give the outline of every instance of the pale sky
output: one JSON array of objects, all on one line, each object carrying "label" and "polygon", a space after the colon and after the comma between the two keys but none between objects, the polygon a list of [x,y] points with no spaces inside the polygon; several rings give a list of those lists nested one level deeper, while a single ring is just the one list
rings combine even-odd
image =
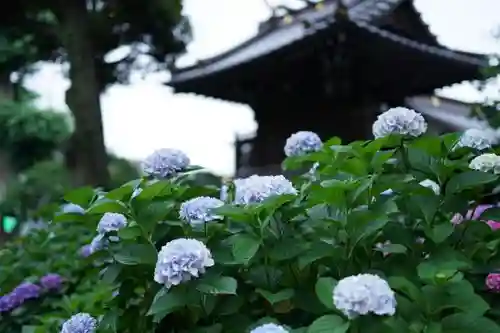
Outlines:
[{"label": "pale sky", "polygon": [[[234,151],[233,144],[235,135],[247,135],[256,129],[252,111],[249,107],[192,95],[174,95],[171,89],[161,84],[166,75],[151,75],[145,78],[135,77],[132,85],[112,87],[101,97],[106,145],[109,150],[120,156],[139,161],[156,149],[170,147],[184,150],[195,164],[202,165],[219,174],[229,175],[234,172]],[[188,54],[179,64],[185,64],[217,54],[243,41],[256,33],[258,23],[270,14],[263,0],[185,0],[185,11],[189,16],[194,29],[194,41],[188,46]],[[416,6],[432,31],[444,45],[461,50],[489,53],[500,53],[500,42],[493,39],[492,34],[500,24],[500,0],[455,0],[451,1],[435,0],[415,0]],[[64,93],[69,84],[61,74],[61,68],[55,65],[44,65],[37,74],[27,80],[26,86],[41,94],[40,105],[65,110]],[[472,87],[463,85],[443,91],[447,96],[470,101],[480,97]],[[272,4],[292,2],[293,0],[269,0]]]}]

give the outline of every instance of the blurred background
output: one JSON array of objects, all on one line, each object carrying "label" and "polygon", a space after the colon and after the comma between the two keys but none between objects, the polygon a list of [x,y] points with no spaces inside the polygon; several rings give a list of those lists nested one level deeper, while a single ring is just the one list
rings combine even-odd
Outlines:
[{"label": "blurred background", "polygon": [[22,0],[0,15],[0,178],[4,233],[9,233],[18,226],[11,216],[24,220],[34,218],[34,212],[44,204],[58,199],[67,188],[83,185],[115,187],[139,175],[138,162],[158,148],[170,147],[184,150],[195,164],[203,166],[216,175],[226,177],[251,174],[279,172],[283,143],[292,132],[311,129],[326,139],[336,135],[347,141],[371,138],[371,122],[382,110],[392,106],[407,106],[423,113],[434,132],[462,131],[472,127],[484,129],[498,142],[500,121],[497,103],[499,97],[498,70],[500,4],[499,0],[451,1],[421,0],[161,0],[136,1],[85,0],[60,3],[55,0]]}]

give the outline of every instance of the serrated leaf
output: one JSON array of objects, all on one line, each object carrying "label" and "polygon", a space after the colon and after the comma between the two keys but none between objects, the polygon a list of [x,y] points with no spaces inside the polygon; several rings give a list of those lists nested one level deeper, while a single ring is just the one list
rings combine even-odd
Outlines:
[{"label": "serrated leaf", "polygon": [[315,291],[318,298],[321,302],[323,304],[329,309],[335,309],[333,302],[333,290],[338,282],[334,279],[329,277],[323,277],[318,279],[315,285]]},{"label": "serrated leaf", "polygon": [[235,295],[237,288],[237,282],[234,278],[226,276],[208,276],[210,277],[203,278],[198,284],[196,288],[199,291],[208,294],[215,294],[213,295],[224,294]]},{"label": "serrated leaf", "polygon": [[156,249],[152,245],[148,244],[131,244],[123,247],[118,253],[114,254],[115,260],[125,265],[137,265],[139,264],[156,265],[157,255]]},{"label": "serrated leaf", "polygon": [[242,234],[238,234],[240,235],[233,236],[231,240],[232,244],[232,251],[235,261],[243,263],[247,263],[254,257],[258,250],[260,246],[260,241],[257,239],[248,235]]},{"label": "serrated leaf", "polygon": [[349,322],[345,322],[341,317],[334,315],[325,315],[315,320],[308,328],[307,333],[346,333],[349,327]]}]

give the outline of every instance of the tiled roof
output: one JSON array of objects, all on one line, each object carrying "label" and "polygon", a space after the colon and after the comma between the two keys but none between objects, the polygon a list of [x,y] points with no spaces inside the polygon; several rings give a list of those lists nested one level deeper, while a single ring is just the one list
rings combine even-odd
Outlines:
[{"label": "tiled roof", "polygon": [[[231,68],[269,54],[301,40],[319,31],[330,27],[335,24],[335,13],[338,8],[338,1],[325,1],[323,7],[319,10],[312,8],[308,8],[296,14],[293,21],[287,24],[282,22],[271,29],[264,31],[260,34],[236,47],[220,55],[200,62],[195,65],[173,71],[170,84],[174,85],[181,82],[208,75]],[[379,28],[375,25],[377,20],[387,15],[403,2],[409,0],[366,0],[362,1],[351,0],[345,1],[348,19],[361,28],[411,48],[425,52],[479,66],[485,65],[485,60],[480,57],[452,51],[447,48],[423,44]]]}]

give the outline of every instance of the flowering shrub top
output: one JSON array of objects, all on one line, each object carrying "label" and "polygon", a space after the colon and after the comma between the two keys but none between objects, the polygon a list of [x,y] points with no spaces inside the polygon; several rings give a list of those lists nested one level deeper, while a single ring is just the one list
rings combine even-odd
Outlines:
[{"label": "flowering shrub top", "polygon": [[[115,286],[114,297],[106,303],[106,310],[92,312],[81,308],[68,316],[61,332],[78,322],[72,315],[85,316],[89,332],[228,333],[316,333],[323,332],[346,333],[443,333],[498,332],[500,276],[499,234],[488,221],[500,221],[500,211],[495,204],[477,214],[475,209],[495,192],[499,177],[492,162],[477,168],[471,161],[482,153],[494,154],[479,141],[454,134],[437,137],[424,134],[427,126],[419,114],[407,109],[397,109],[379,117],[374,127],[375,140],[342,145],[337,137],[321,144],[311,144],[312,135],[296,135],[289,139],[284,169],[314,165],[310,172],[291,181],[282,176],[255,176],[226,183],[224,189],[188,185],[188,157],[175,150],[163,150],[145,163],[146,177],[99,196],[88,195],[88,190],[71,194],[69,199],[85,208],[84,222],[98,227],[101,246],[89,257],[102,270],[100,275]],[[119,217],[120,223],[102,223],[110,216]],[[221,193],[223,203],[214,198]]]}]

